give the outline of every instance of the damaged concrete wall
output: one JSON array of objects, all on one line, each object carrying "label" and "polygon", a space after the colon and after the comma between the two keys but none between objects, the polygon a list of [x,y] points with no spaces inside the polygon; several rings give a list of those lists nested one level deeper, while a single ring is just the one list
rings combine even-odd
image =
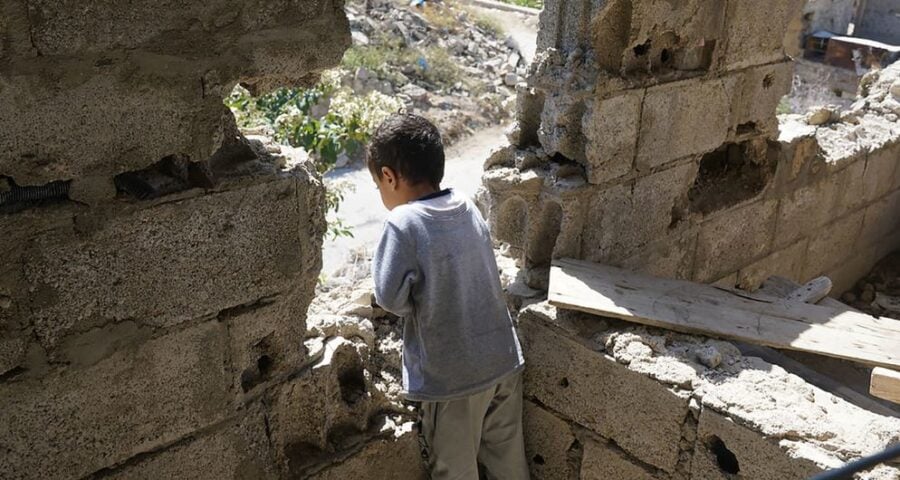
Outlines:
[{"label": "damaged concrete wall", "polygon": [[[238,81],[261,91],[280,85],[305,85],[315,80],[319,69],[336,64],[351,41],[341,2],[300,0],[185,2],[81,0],[75,1],[9,0],[0,5],[0,353],[0,478],[276,478],[296,473],[292,466],[329,453],[330,428],[368,429],[353,400],[341,400],[340,389],[356,377],[353,362],[328,362],[304,348],[305,318],[321,264],[321,239],[325,228],[323,187],[305,164],[275,155],[241,137],[222,101]],[[328,408],[310,403],[322,391],[330,392]]]},{"label": "damaged concrete wall", "polygon": [[[866,88],[862,102],[846,127],[834,126],[844,120],[828,117],[800,136],[780,133],[775,108],[790,88],[792,65],[782,51],[789,36],[788,24],[800,14],[800,1],[720,2],[693,0],[676,5],[665,1],[637,2],[618,0],[587,4],[564,0],[548,2],[542,14],[538,58],[527,83],[519,86],[517,126],[510,134],[511,145],[495,153],[486,163],[485,184],[495,234],[525,260],[531,287],[545,288],[549,261],[556,257],[575,257],[639,270],[658,275],[755,288],[766,275],[779,274],[800,281],[825,273],[833,276],[839,293],[886,252],[900,244],[897,234],[900,140],[895,114],[888,114],[898,100],[890,91],[897,69],[880,76],[877,91]],[[843,128],[854,130],[853,136],[835,133]]]},{"label": "damaged concrete wall", "polygon": [[[731,343],[641,327],[598,317],[559,311],[543,302],[525,308],[519,315],[520,331],[526,348],[525,397],[526,450],[534,479],[755,479],[805,479],[827,468],[833,468],[862,455],[875,453],[900,440],[900,419],[873,414],[809,384],[802,379],[756,357],[743,356]],[[877,467],[859,478],[886,480],[900,477],[898,465]]]}]

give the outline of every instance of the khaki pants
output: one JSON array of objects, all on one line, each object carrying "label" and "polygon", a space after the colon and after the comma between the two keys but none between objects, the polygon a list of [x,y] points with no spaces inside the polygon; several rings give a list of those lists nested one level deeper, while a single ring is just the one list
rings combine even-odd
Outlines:
[{"label": "khaki pants", "polygon": [[426,467],[432,480],[479,480],[479,465],[487,479],[512,480],[528,480],[529,476],[525,455],[522,428],[522,374],[517,372],[487,390],[460,399],[441,402],[421,402],[419,436]]}]

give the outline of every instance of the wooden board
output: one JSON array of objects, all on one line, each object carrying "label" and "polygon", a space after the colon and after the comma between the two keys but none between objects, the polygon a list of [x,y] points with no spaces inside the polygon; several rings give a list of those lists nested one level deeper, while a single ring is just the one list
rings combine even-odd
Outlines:
[{"label": "wooden board", "polygon": [[878,318],[847,310],[842,311],[819,305],[751,298],[739,292],[730,292],[714,287],[686,281],[662,279],[584,261],[565,259],[554,261],[550,275],[549,300],[552,305],[683,332],[715,336],[780,348],[811,352],[889,368],[900,368],[900,322],[892,319]]},{"label": "wooden board", "polygon": [[870,391],[871,395],[900,404],[900,372],[878,367],[873,369],[871,376],[870,387]]}]

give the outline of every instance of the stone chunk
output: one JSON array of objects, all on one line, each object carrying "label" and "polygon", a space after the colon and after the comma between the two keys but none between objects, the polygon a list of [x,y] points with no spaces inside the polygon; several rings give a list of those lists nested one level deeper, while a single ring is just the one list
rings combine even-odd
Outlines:
[{"label": "stone chunk", "polygon": [[641,116],[641,123],[636,166],[639,170],[647,170],[673,160],[714,150],[725,142],[729,129],[731,101],[721,80],[714,79],[705,81],[691,80],[672,83],[648,89]]},{"label": "stone chunk", "polygon": [[3,447],[0,451],[0,478],[42,478],[49,479],[80,478],[100,469],[120,462],[142,452],[151,451],[225,418],[230,412],[231,394],[225,368],[226,332],[221,324],[211,322],[154,339],[139,346],[121,350],[90,368],[60,372],[40,381],[26,381],[9,384],[0,389],[0,429],[3,433]]},{"label": "stone chunk", "polygon": [[681,424],[688,412],[688,401],[654,380],[631,370],[544,325],[539,317],[526,311],[519,316],[521,332],[526,347],[525,395],[536,398],[539,402],[609,439],[642,461],[670,472],[674,471],[678,459]]}]

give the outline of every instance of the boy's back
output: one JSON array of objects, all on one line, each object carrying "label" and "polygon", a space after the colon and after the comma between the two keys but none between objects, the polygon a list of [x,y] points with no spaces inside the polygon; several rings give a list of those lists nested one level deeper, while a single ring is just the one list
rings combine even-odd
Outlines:
[{"label": "boy's back", "polygon": [[522,421],[522,353],[504,299],[488,229],[473,203],[450,190],[440,190],[445,158],[440,134],[434,124],[416,115],[398,114],[388,117],[376,130],[367,148],[367,164],[385,207],[391,211],[376,251],[373,268],[377,302],[387,310],[404,318],[403,385],[406,398],[420,401],[418,431],[426,469],[433,480],[479,480],[479,465],[489,479],[527,480],[529,475],[524,448]]},{"label": "boy's back", "polygon": [[522,353],[511,322],[500,283],[488,228],[472,202],[450,189],[426,198],[396,207],[390,214],[375,256],[374,267],[376,299],[380,305],[404,318],[403,382],[408,399],[436,401],[458,398],[486,388],[523,367]]}]

